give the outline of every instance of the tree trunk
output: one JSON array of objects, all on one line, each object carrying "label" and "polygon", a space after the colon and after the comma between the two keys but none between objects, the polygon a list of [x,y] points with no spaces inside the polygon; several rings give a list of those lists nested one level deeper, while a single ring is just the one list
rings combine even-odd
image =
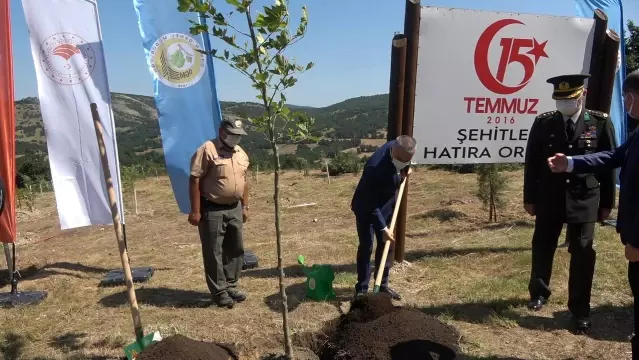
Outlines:
[{"label": "tree trunk", "polygon": [[280,180],[280,164],[278,146],[272,142],[272,146],[274,157],[275,170],[274,177],[274,195],[275,217],[276,242],[277,246],[278,269],[279,273],[279,286],[282,304],[283,327],[285,346],[285,352],[288,358],[293,360],[292,345],[289,331],[288,320],[288,310],[287,295],[285,290],[284,281],[285,276],[283,266],[281,246],[281,232],[280,209],[280,188],[279,184]]},{"label": "tree trunk", "polygon": [[[275,130],[275,122],[276,118],[268,101],[267,90],[266,86],[259,87],[263,104],[269,120],[269,138],[273,152],[273,158],[275,167],[274,172],[274,197],[276,238],[277,254],[278,258],[279,284],[282,306],[283,327],[285,344],[285,353],[288,359],[293,360],[293,354],[288,322],[288,308],[287,297],[284,285],[284,278],[285,276],[282,261],[281,238],[279,182],[280,174],[280,164],[279,153],[276,141]],[[251,2],[249,1],[245,12],[252,45],[255,54],[259,54],[257,39],[251,13]],[[259,56],[256,56],[256,64],[259,74],[268,74],[262,66]]]},{"label": "tree trunk", "polygon": [[495,207],[495,203],[493,199],[494,199],[493,182],[492,174],[490,174],[491,176],[488,185],[488,190],[490,194],[489,207],[488,205],[490,216],[490,220],[488,220],[488,221],[492,222],[494,218],[493,215],[493,211]]}]

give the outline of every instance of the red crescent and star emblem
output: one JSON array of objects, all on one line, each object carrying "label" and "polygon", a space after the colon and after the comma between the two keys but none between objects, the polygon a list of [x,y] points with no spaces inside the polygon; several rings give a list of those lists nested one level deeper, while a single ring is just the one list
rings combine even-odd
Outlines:
[{"label": "red crescent and star emblem", "polygon": [[[477,75],[480,81],[486,88],[494,93],[504,95],[512,94],[524,88],[532,78],[536,67],[541,58],[549,58],[545,50],[548,41],[541,42],[534,38],[517,38],[507,37],[501,38],[499,43],[502,49],[496,73],[493,73],[489,65],[489,54],[490,46],[494,39],[501,30],[510,25],[526,25],[522,22],[514,19],[502,19],[488,26],[478,39],[474,54],[474,64]],[[518,63],[524,68],[524,75],[522,80],[517,84],[505,84],[504,81],[508,65]]]}]

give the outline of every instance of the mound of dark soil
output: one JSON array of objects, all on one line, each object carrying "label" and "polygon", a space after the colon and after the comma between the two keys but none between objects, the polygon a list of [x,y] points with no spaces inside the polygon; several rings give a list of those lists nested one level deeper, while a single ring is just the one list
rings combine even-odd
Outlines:
[{"label": "mound of dark soil", "polygon": [[414,360],[426,360],[430,359],[447,360],[459,359],[458,333],[454,328],[441,322],[435,318],[427,315],[421,311],[393,306],[390,297],[381,295],[381,293],[355,300],[348,314],[344,316],[330,340],[321,351],[321,359],[326,360]]},{"label": "mound of dark soil", "polygon": [[359,297],[355,299],[352,303],[348,314],[345,315],[342,324],[353,323],[360,323],[372,321],[386,314],[400,310],[400,308],[393,305],[391,295],[381,292],[375,295]]},{"label": "mound of dark soil", "polygon": [[196,360],[238,360],[237,352],[234,346],[193,340],[181,335],[175,335],[165,338],[157,343],[152,344],[144,350],[138,360],[181,360],[185,359]]}]

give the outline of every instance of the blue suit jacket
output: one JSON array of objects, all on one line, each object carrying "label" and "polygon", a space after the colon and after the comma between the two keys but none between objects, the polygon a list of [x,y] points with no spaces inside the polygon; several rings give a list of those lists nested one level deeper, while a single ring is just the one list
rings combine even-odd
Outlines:
[{"label": "blue suit jacket", "polygon": [[623,145],[614,150],[573,157],[573,172],[578,173],[584,173],[602,169],[613,169],[621,166],[620,175],[620,184],[618,214],[617,225],[617,231],[620,235],[621,240],[624,244],[629,243],[634,247],[639,247],[639,136],[635,130]]},{"label": "blue suit jacket", "polygon": [[363,173],[357,186],[351,204],[351,208],[357,217],[365,221],[370,221],[373,225],[376,231],[380,231],[387,226],[386,221],[392,215],[397,193],[401,180],[399,173],[392,161],[391,152],[391,148],[394,140],[383,145],[376,151],[366,163]]}]

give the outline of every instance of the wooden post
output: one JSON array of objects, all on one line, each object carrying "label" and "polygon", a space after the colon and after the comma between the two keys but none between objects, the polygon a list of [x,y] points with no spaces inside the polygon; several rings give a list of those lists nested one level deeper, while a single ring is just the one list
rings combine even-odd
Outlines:
[{"label": "wooden post", "polygon": [[124,241],[122,225],[114,188],[110,171],[109,164],[103,137],[103,129],[95,102],[90,104],[98,144],[99,148],[103,173],[105,179],[115,232],[126,284],[129,303],[133,321],[136,340],[141,341],[143,337],[143,330],[140,313],[133,284],[132,275],[125,243]]},{"label": "wooden post", "polygon": [[[418,59],[420,22],[421,18],[421,5],[420,0],[406,0],[404,32],[407,40],[406,67],[405,76],[404,99],[402,129],[402,135],[413,135],[414,115],[416,82]],[[409,185],[409,174],[405,179],[406,183],[400,208],[395,232],[396,240],[394,256],[395,261],[400,262],[404,261],[407,212]]]},{"label": "wooden post", "polygon": [[618,62],[618,56],[620,45],[620,37],[614,30],[607,30],[603,48],[603,56],[600,73],[600,79],[598,99],[598,108],[592,109],[608,113],[610,112]]},{"label": "wooden post", "polygon": [[387,132],[387,141],[392,141],[402,133],[402,122],[403,114],[404,94],[405,78],[407,43],[406,36],[402,34],[397,34],[393,37],[392,44],[389,95],[388,119]]},{"label": "wooden post", "polygon": [[330,180],[329,165],[328,167],[329,163],[327,160],[325,164],[326,165],[326,169],[328,184],[330,184]]},{"label": "wooden post", "polygon": [[42,182],[39,182],[39,187],[40,195],[44,194],[43,193],[42,186]]},{"label": "wooden post", "polygon": [[12,278],[14,273],[13,262],[13,256],[11,250],[9,246],[10,243],[2,243],[2,245],[4,249],[5,257],[7,262],[7,266],[10,277]]},{"label": "wooden post", "polygon": [[586,98],[585,108],[592,110],[598,110],[601,86],[601,75],[603,56],[604,43],[606,36],[608,21],[607,15],[602,10],[598,9],[594,11],[595,29],[593,38],[590,67],[589,71],[590,77],[587,82],[587,86],[588,92]]},{"label": "wooden post", "polygon": [[134,182],[133,188],[134,192],[134,196],[135,210],[136,215],[139,215],[138,208],[137,191],[137,189],[135,184]]},{"label": "wooden post", "polygon": [[256,164],[256,183],[259,183],[259,164]]}]

